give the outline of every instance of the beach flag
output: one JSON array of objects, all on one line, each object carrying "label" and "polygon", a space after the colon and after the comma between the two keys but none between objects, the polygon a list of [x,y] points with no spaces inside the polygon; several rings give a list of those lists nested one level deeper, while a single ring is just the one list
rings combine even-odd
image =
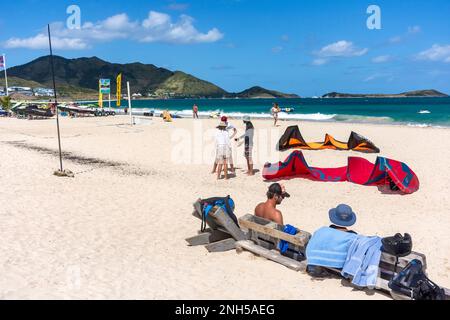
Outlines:
[{"label": "beach flag", "polygon": [[117,103],[117,107],[120,107],[121,105],[121,87],[122,77],[122,73],[120,73],[117,77],[117,89],[116,93]]},{"label": "beach flag", "polygon": [[4,54],[0,56],[0,68],[2,68],[4,69],[5,79],[5,93],[7,97],[8,95],[8,83],[7,74],[6,61],[6,57]]},{"label": "beach flag", "polygon": [[98,104],[100,108],[103,108],[103,100],[102,85],[101,80],[99,80],[99,97]]},{"label": "beach flag", "polygon": [[100,79],[100,92],[103,94],[110,94],[110,79]]}]

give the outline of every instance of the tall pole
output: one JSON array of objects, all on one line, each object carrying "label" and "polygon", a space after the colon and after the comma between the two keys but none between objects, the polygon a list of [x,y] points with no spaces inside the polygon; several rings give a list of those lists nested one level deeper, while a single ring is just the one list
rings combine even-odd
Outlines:
[{"label": "tall pole", "polygon": [[128,98],[128,104],[130,113],[131,125],[132,127],[134,124],[132,112],[131,95],[130,94],[130,84],[131,83],[127,82]]},{"label": "tall pole", "polygon": [[8,91],[8,84],[7,73],[6,60],[6,56],[7,55],[3,54],[3,61],[5,77],[6,94],[6,96],[9,96]]},{"label": "tall pole", "polygon": [[111,111],[111,93],[109,93],[109,111]]},{"label": "tall pole", "polygon": [[50,58],[51,64],[52,76],[54,92],[55,106],[56,111],[57,129],[58,141],[59,149],[60,169],[61,172],[63,172],[62,152],[61,147],[60,129],[59,122],[59,117],[58,106],[57,97],[56,86],[54,68],[53,56],[51,39],[50,24],[48,26],[49,48],[50,46]]}]

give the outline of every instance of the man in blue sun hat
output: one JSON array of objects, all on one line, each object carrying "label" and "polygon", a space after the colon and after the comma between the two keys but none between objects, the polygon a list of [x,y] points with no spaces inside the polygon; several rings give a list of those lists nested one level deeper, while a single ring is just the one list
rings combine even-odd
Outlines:
[{"label": "man in blue sun hat", "polygon": [[357,218],[351,207],[345,204],[341,204],[335,208],[329,210],[329,217],[332,224],[328,227],[321,228],[314,234],[309,243],[307,249],[307,258],[308,260],[307,273],[314,277],[324,278],[331,275],[324,267],[340,268],[344,265],[346,254],[350,246],[357,235],[355,231],[347,229],[355,225]]}]

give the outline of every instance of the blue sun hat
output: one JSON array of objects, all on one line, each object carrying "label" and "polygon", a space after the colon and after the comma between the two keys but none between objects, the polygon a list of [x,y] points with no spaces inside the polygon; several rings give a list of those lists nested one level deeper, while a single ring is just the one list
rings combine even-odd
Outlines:
[{"label": "blue sun hat", "polygon": [[347,205],[343,204],[342,204],[335,208],[330,210],[329,212],[329,216],[332,223],[338,226],[345,227],[349,227],[353,226],[356,222],[357,218],[351,207]]}]

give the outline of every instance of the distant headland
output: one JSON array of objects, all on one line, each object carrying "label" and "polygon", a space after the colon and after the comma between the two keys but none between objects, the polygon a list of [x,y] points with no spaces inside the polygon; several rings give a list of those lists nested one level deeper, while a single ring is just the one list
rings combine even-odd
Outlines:
[{"label": "distant headland", "polygon": [[433,89],[427,90],[419,90],[406,92],[398,94],[353,94],[333,92],[323,95],[323,98],[392,98],[423,97],[450,97],[445,94]]}]

